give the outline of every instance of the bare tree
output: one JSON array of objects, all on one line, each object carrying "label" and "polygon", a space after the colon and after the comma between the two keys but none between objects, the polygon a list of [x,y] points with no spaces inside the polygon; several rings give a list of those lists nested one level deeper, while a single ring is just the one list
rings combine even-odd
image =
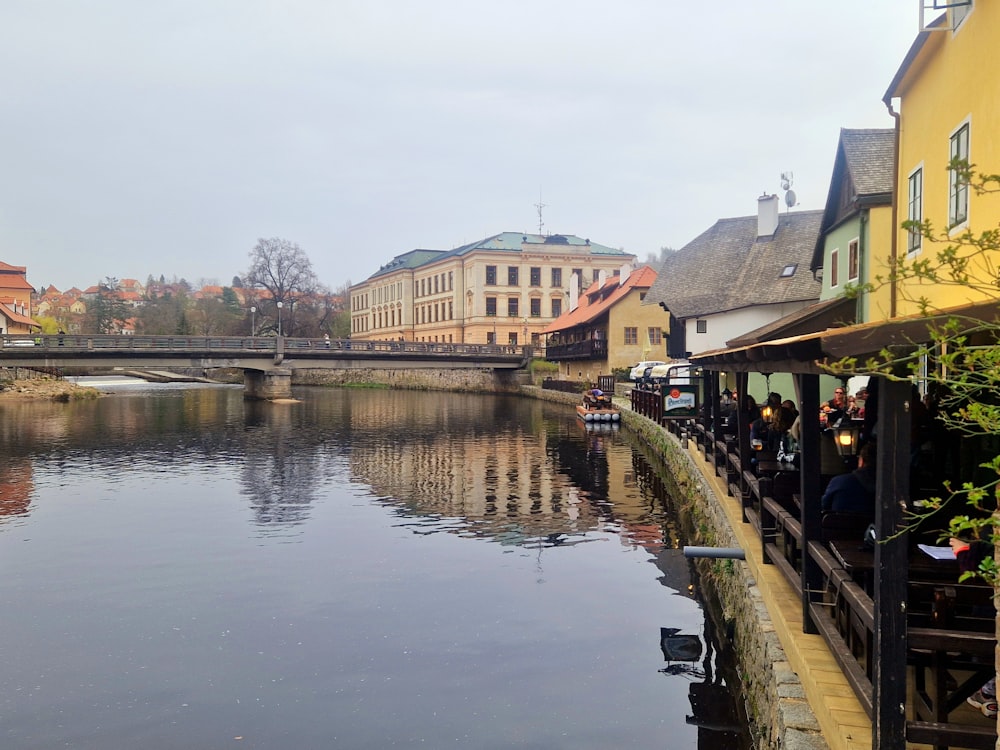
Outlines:
[{"label": "bare tree", "polygon": [[[298,245],[280,238],[260,238],[250,253],[250,267],[243,280],[246,288],[266,290],[267,294],[262,294],[260,312],[277,319],[277,307],[279,303],[289,311],[288,324],[294,327],[294,306],[296,302],[315,293],[319,285],[308,257]],[[287,333],[294,332],[290,328]]]}]

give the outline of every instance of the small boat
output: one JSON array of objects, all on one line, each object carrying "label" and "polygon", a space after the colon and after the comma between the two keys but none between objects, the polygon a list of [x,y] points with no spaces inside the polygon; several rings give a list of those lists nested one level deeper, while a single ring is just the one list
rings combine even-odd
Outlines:
[{"label": "small boat", "polygon": [[610,396],[595,389],[584,393],[582,402],[576,405],[577,415],[586,422],[618,422],[621,417],[620,410],[611,403]]}]

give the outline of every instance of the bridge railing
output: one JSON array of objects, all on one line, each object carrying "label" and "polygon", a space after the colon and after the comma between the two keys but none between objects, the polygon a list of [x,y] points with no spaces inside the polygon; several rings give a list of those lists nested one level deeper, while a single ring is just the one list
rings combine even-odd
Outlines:
[{"label": "bridge railing", "polygon": [[448,357],[473,355],[530,357],[533,349],[529,346],[397,341],[359,341],[348,339],[330,339],[275,337],[251,337],[176,335],[164,336],[85,334],[58,334],[33,336],[26,334],[8,334],[0,336],[0,359],[5,353],[22,357],[53,350],[63,353],[94,351],[129,351],[218,352],[222,351],[243,352],[292,352],[308,350],[313,354],[355,352],[408,353]]}]

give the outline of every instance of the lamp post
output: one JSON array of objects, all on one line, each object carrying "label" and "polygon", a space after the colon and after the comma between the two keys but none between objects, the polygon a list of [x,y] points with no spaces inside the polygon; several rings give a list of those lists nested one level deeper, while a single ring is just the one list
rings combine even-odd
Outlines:
[{"label": "lamp post", "polygon": [[282,334],[282,317],[281,319],[283,303],[279,300],[276,304],[278,316],[278,328],[277,333],[280,338]]},{"label": "lamp post", "polygon": [[256,306],[251,306],[250,310],[251,312],[251,330],[250,334],[252,338],[255,333],[255,314],[257,309]]}]

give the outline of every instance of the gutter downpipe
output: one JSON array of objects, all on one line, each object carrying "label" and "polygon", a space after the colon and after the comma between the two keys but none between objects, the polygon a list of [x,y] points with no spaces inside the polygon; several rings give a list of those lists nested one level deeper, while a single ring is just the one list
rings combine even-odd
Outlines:
[{"label": "gutter downpipe", "polygon": [[897,253],[899,232],[898,227],[899,180],[901,115],[894,110],[891,99],[887,96],[884,100],[888,111],[895,121],[894,127],[893,178],[893,190],[891,214],[892,218],[892,228],[890,248],[890,304],[889,315],[890,319],[895,318],[897,314]]}]

